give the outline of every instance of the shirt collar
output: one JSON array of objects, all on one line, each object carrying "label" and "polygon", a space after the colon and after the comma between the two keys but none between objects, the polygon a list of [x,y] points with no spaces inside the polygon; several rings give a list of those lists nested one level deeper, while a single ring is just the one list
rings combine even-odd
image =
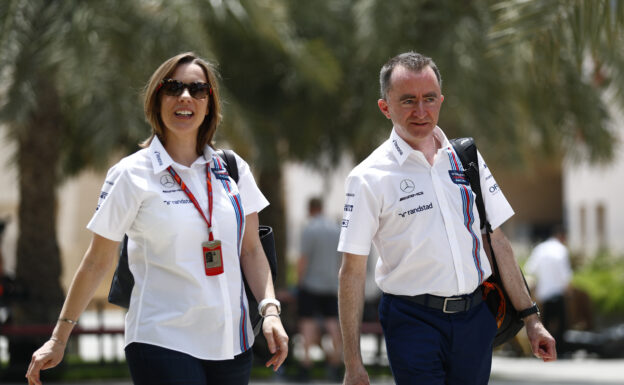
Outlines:
[{"label": "shirt collar", "polygon": [[[157,136],[154,136],[148,149],[149,154],[152,162],[153,169],[155,174],[159,173],[175,163],[173,159],[169,155]],[[198,157],[193,163],[193,165],[198,164],[204,164],[212,160],[212,155],[216,152],[208,145],[205,146],[203,156]]]},{"label": "shirt collar", "polygon": [[399,136],[394,126],[390,135],[391,151],[394,155],[399,165],[402,165],[409,155],[414,149],[405,141]]},{"label": "shirt collar", "polygon": [[149,154],[151,159],[155,175],[168,168],[173,162],[173,161],[156,135],[154,136],[148,149]]},{"label": "shirt collar", "polygon": [[[412,152],[418,151],[411,147],[408,143],[399,136],[394,126],[390,135],[391,150],[400,166],[402,165]],[[448,139],[442,130],[437,125],[434,129],[433,133],[437,141],[441,143],[441,148],[447,148],[451,145]]]}]

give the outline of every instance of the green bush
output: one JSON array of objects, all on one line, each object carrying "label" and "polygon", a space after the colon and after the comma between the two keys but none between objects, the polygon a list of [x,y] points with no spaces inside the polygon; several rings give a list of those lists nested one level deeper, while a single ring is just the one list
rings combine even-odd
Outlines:
[{"label": "green bush", "polygon": [[619,316],[624,315],[624,256],[616,257],[605,254],[600,254],[595,258],[577,271],[574,275],[572,282],[574,286],[586,291],[592,300],[598,313],[605,316]]}]

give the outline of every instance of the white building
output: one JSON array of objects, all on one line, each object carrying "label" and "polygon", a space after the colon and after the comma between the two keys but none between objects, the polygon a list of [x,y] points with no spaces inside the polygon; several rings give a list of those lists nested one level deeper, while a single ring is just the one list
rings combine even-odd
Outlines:
[{"label": "white building", "polygon": [[613,162],[607,165],[590,165],[585,162],[577,163],[569,161],[564,165],[563,180],[563,197],[568,235],[569,246],[574,251],[590,256],[604,250],[616,255],[624,255],[624,198],[619,195],[624,193],[624,148],[622,144],[624,140],[624,114],[620,111],[611,110],[614,123],[613,129],[617,134],[618,141]]}]

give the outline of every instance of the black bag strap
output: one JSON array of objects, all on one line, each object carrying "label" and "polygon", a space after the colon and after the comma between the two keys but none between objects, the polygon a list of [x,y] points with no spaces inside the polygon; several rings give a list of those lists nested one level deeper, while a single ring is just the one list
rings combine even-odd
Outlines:
[{"label": "black bag strap", "polygon": [[228,149],[220,149],[216,151],[219,156],[224,160],[226,170],[230,176],[234,181],[234,182],[238,183],[239,177],[238,169],[236,159],[233,151]]},{"label": "black bag strap", "polygon": [[486,228],[487,234],[492,232],[489,222],[487,221],[485,207],[481,191],[479,167],[478,162],[477,148],[473,138],[471,137],[466,137],[462,138],[451,139],[450,141],[461,161],[464,168],[465,175],[468,179],[472,189],[475,194],[476,203],[480,218],[480,229]]},{"label": "black bag strap", "polygon": [[450,141],[461,161],[464,168],[464,172],[469,181],[471,187],[475,194],[476,204],[480,219],[480,229],[486,228],[486,237],[492,257],[493,269],[496,276],[500,276],[494,251],[492,247],[490,234],[492,231],[490,223],[487,220],[484,202],[481,189],[480,178],[477,149],[476,145],[472,137],[450,139]]}]

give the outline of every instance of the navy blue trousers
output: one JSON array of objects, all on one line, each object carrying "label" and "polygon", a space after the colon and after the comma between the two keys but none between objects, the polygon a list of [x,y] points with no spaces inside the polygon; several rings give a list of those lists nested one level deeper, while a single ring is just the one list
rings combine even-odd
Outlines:
[{"label": "navy blue trousers", "polygon": [[217,361],[203,360],[196,358],[184,353],[149,344],[139,343],[132,343],[125,348],[126,358],[129,366],[132,379],[135,385],[171,385],[175,384],[194,385],[207,385],[211,384],[226,385],[247,385],[249,381],[253,357],[252,348],[238,355],[234,359]]},{"label": "navy blue trousers", "polygon": [[446,314],[439,310],[432,309],[393,295],[383,294],[379,308],[380,320],[383,329],[390,366],[396,384],[461,385],[487,385],[490,377],[493,340],[497,330],[494,317],[484,302],[465,312],[450,314]]}]

